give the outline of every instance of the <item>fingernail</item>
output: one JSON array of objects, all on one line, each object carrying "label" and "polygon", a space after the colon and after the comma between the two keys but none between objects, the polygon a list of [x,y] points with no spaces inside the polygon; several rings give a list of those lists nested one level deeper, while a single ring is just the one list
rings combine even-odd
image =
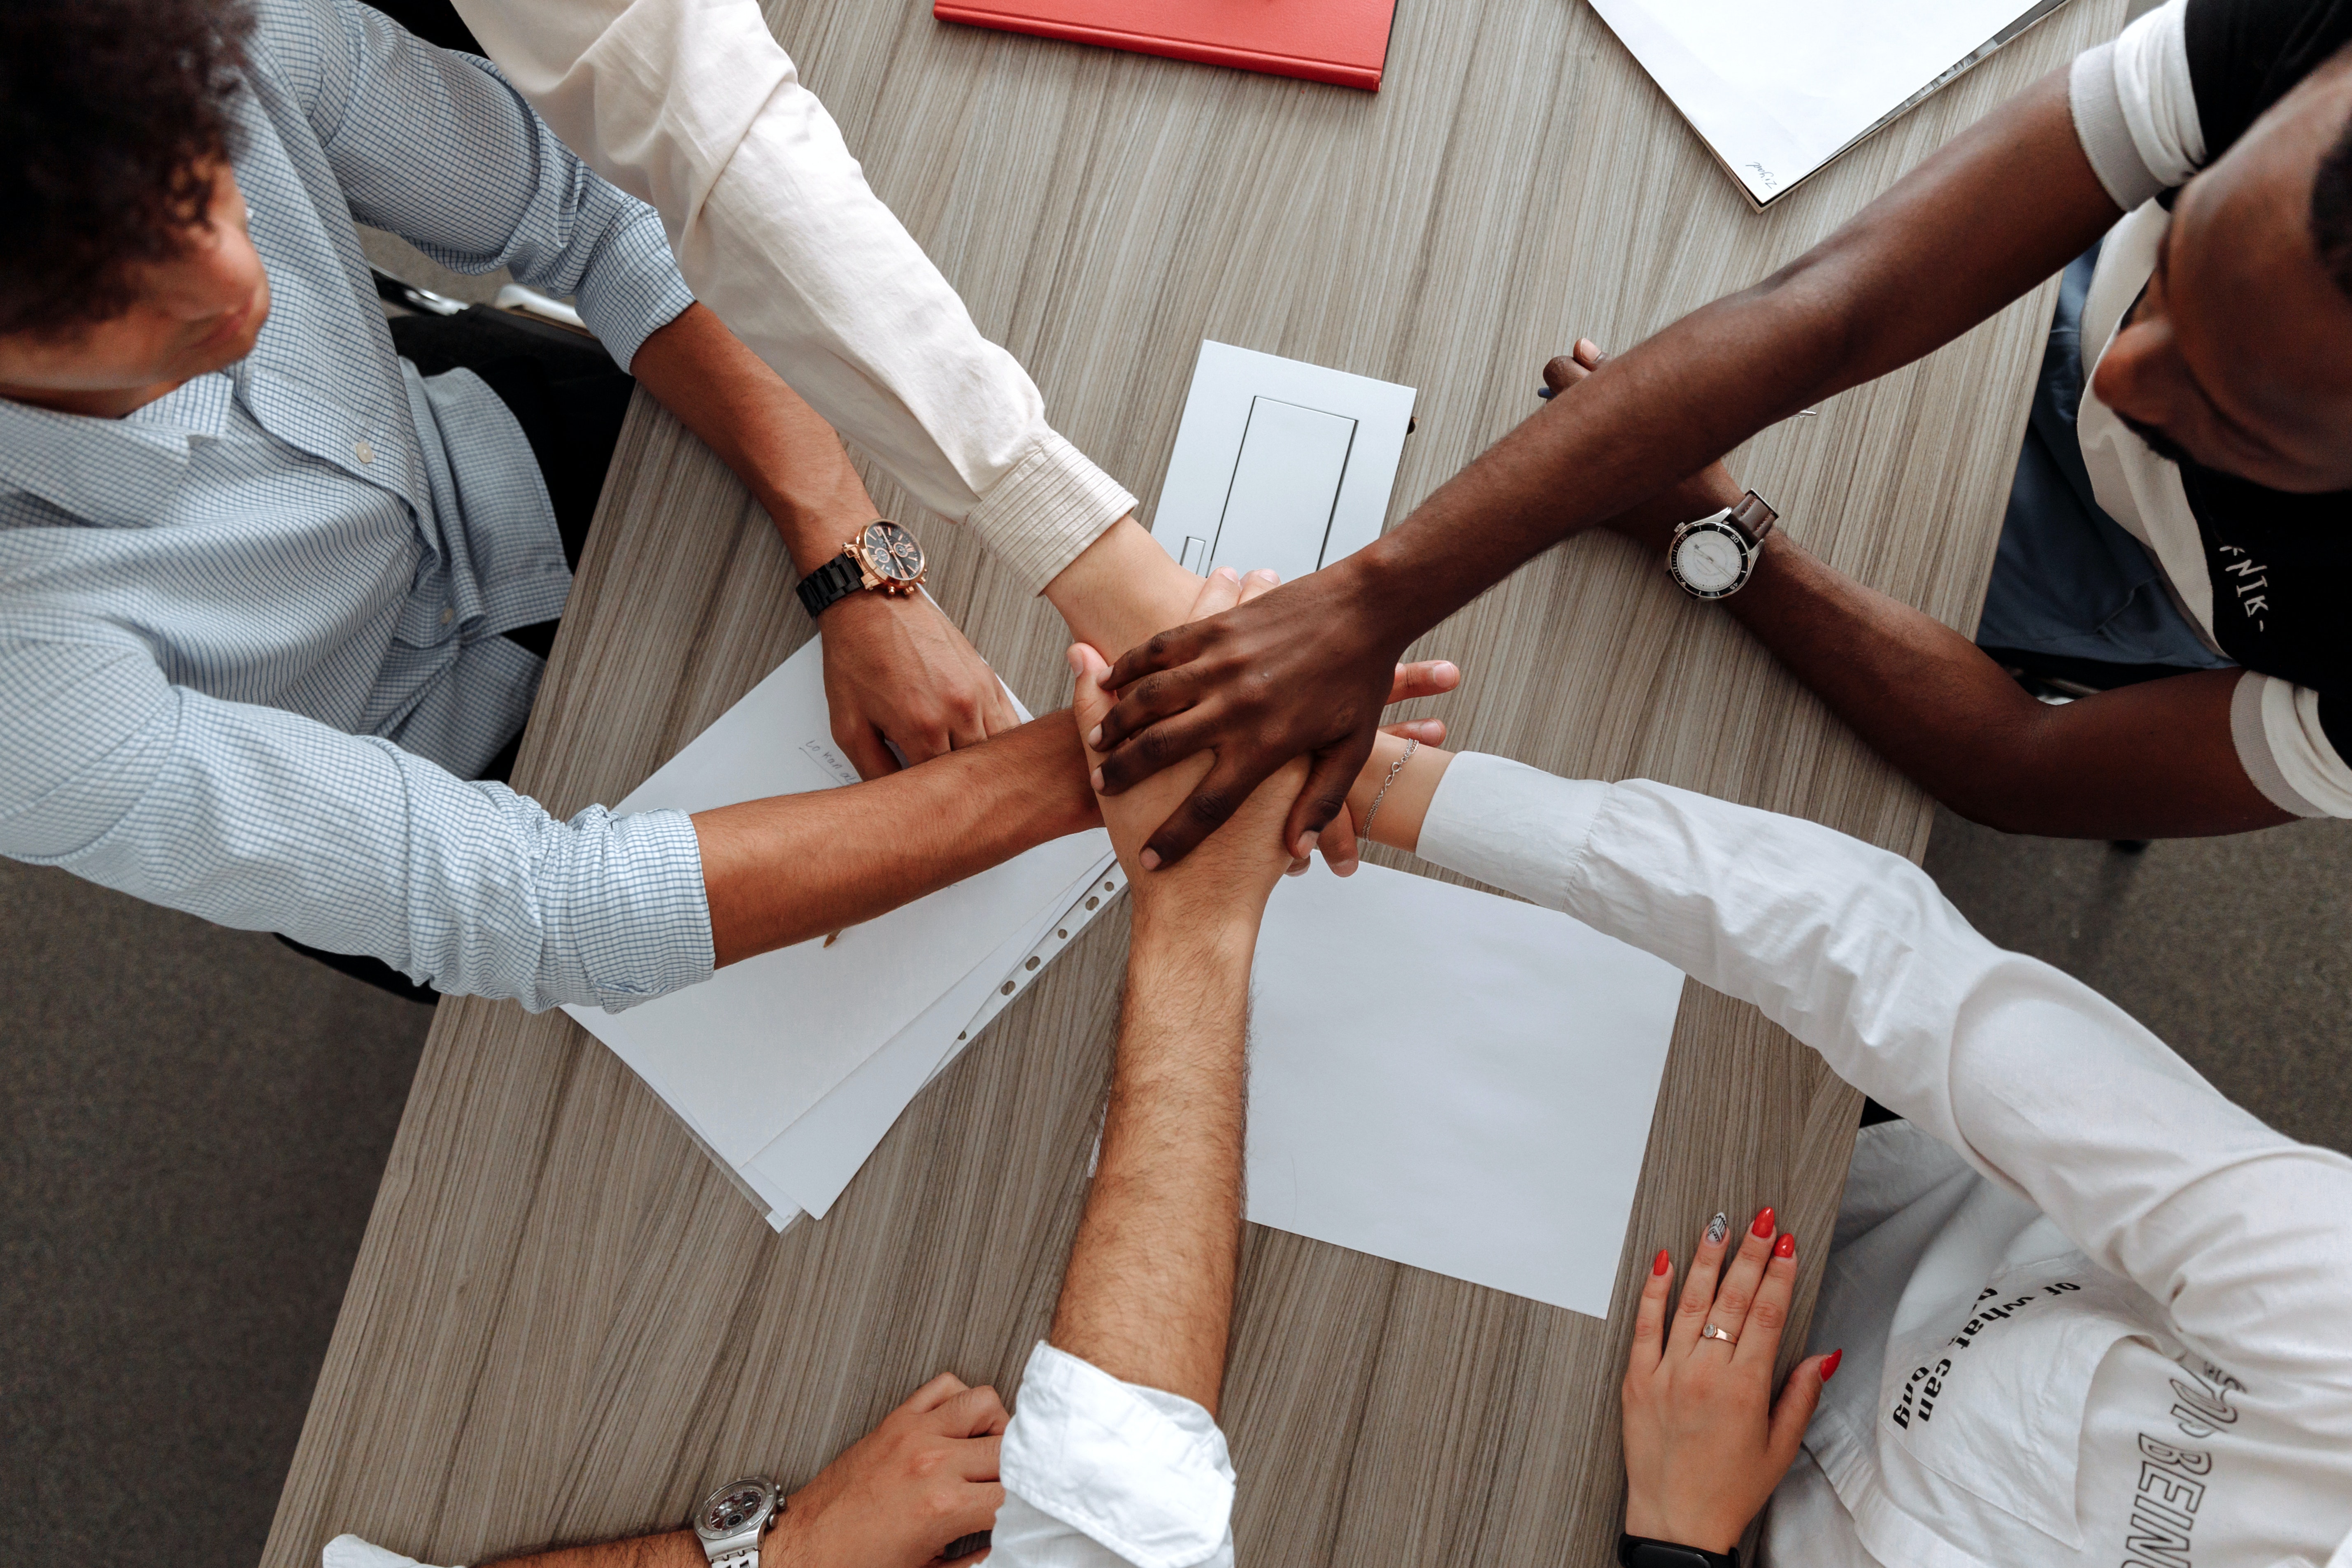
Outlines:
[{"label": "fingernail", "polygon": [[1090,749],[1101,751],[1102,731],[1101,725],[1097,724],[1089,732],[1087,742]]},{"label": "fingernail", "polygon": [[1775,1227],[1775,1214],[1773,1208],[1769,1205],[1759,1211],[1751,1227],[1751,1234],[1759,1237],[1768,1237],[1773,1234]]},{"label": "fingernail", "polygon": [[1576,341],[1574,347],[1578,355],[1587,357],[1598,352],[1597,347],[1590,339],[1581,337]]},{"label": "fingernail", "polygon": [[1104,790],[1105,783],[1102,768],[1097,767],[1091,771],[1089,777],[1090,786],[1098,794]]},{"label": "fingernail", "polygon": [[1141,864],[1146,870],[1157,870],[1162,862],[1157,851],[1147,847],[1141,853],[1139,858]]},{"label": "fingernail", "polygon": [[1843,1348],[1832,1352],[1823,1360],[1821,1369],[1822,1382],[1826,1383],[1834,1375],[1842,1362]]},{"label": "fingernail", "polygon": [[1106,666],[1095,676],[1098,689],[1108,690],[1115,689],[1111,681],[1112,671],[1110,666]]},{"label": "fingernail", "polygon": [[1773,1253],[1776,1258],[1784,1259],[1792,1258],[1796,1250],[1796,1239],[1793,1233],[1785,1233],[1780,1237],[1773,1248]]},{"label": "fingernail", "polygon": [[1076,674],[1083,669],[1083,663],[1075,646],[1066,649],[1066,661]]},{"label": "fingernail", "polygon": [[1330,868],[1336,877],[1345,878],[1352,876],[1360,867],[1359,859],[1351,858],[1345,860],[1332,863]]},{"label": "fingernail", "polygon": [[1708,1224],[1704,1239],[1710,1244],[1721,1243],[1727,1234],[1727,1215],[1718,1212]]},{"label": "fingernail", "polygon": [[1537,395],[1539,399],[1549,400],[1554,395],[1553,390],[1548,385],[1538,388]]},{"label": "fingernail", "polygon": [[1296,852],[1296,858],[1305,859],[1311,856],[1317,847],[1319,837],[1319,830],[1310,830],[1301,834]]},{"label": "fingernail", "polygon": [[1287,877],[1297,877],[1305,875],[1310,868],[1310,862],[1303,860],[1294,860],[1284,874]]},{"label": "fingernail", "polygon": [[1236,571],[1229,566],[1224,566],[1217,569],[1214,574],[1220,578],[1231,581],[1238,581],[1239,575]]},{"label": "fingernail", "polygon": [[1433,668],[1433,674],[1440,679],[1459,674],[1458,667],[1450,661],[1437,661]]},{"label": "fingernail", "polygon": [[1664,1276],[1671,1270],[1671,1261],[1668,1250],[1661,1247],[1654,1260],[1653,1272],[1654,1276]]}]

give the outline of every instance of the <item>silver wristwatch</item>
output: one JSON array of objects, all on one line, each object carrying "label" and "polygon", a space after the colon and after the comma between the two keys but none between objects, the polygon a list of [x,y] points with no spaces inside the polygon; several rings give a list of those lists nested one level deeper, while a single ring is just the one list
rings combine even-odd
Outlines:
[{"label": "silver wristwatch", "polygon": [[713,1568],[758,1568],[760,1541],[782,1512],[782,1498],[773,1482],[764,1478],[750,1477],[728,1482],[712,1492],[697,1509],[692,1526]]},{"label": "silver wristwatch", "polygon": [[1750,577],[1765,540],[1777,520],[1777,511],[1750,489],[1737,506],[1679,525],[1670,539],[1666,566],[1675,582],[1692,596],[1704,600],[1722,599],[1739,590]]}]

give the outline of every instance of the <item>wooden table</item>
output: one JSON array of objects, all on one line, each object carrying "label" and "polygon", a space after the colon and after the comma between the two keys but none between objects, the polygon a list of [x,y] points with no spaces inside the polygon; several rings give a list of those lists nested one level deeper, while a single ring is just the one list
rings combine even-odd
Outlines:
[{"label": "wooden table", "polygon": [[[1045,390],[1057,426],[1145,498],[1156,495],[1204,336],[1417,386],[1394,518],[1534,408],[1540,363],[1581,333],[1622,347],[1795,256],[1967,122],[2119,23],[2124,0],[2082,0],[1759,217],[1599,20],[1578,0],[1399,0],[1388,85],[1377,95],[936,24],[922,0],[782,0],[770,18],[860,153],[876,187]],[[751,1468],[803,1479],[929,1374],[946,1368],[1007,1391],[1046,1322],[1075,1223],[1111,1041],[1127,923],[1115,910],[915,1104],[827,1219],[777,1237],[622,1063],[563,1016],[469,998],[440,1006],[280,1503],[264,1562],[296,1568],[346,1530],[441,1563],[673,1524],[716,1479]],[[1708,1214],[1774,1203],[1805,1241],[1807,1310],[1851,1148],[1859,1097],[1754,1010],[1693,984],[1685,995],[1610,1320],[1604,1322],[1282,1233],[1249,1231],[1224,1417],[1242,1479],[1234,1531],[1246,1563],[1601,1563],[1611,1558],[1622,1494],[1615,1392],[1640,1266],[1662,1242],[1685,1251]],[[1817,819],[1916,858],[1930,809],[1725,618],[1681,598],[1652,560],[1596,536],[1543,557],[1427,637],[1418,652],[1459,660],[1466,685],[1444,706],[1457,742],[1575,776],[1649,776]],[[642,396],[633,412],[515,779],[560,815],[622,796],[811,634],[773,530],[719,463]],[[1781,505],[1790,531],[1838,566],[1961,627],[1974,624],[2050,311],[2047,289],[1930,359],[1763,435],[1734,468]],[[952,525],[921,523],[941,601],[1034,708],[1067,700],[1059,620]],[[875,474],[882,506],[915,510]]]}]

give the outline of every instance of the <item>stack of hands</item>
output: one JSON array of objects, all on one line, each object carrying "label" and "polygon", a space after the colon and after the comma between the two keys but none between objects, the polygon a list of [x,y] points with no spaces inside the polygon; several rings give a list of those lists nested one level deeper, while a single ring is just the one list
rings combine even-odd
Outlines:
[{"label": "stack of hands", "polygon": [[[1794,1458],[1838,1353],[1805,1359],[1774,1397],[1774,1372],[1797,1281],[1797,1241],[1766,1207],[1734,1243],[1727,1217],[1718,1214],[1697,1242],[1676,1295],[1672,1254],[1660,1249],[1643,1290],[1622,1393],[1628,1535],[1724,1552],[1734,1548]],[[1215,756],[1201,752],[1150,773],[1118,793],[1106,793],[1117,673],[1097,649],[1080,642],[1067,650],[1075,682],[1073,710],[1104,820],[1129,880],[1135,963],[1174,963],[1195,973],[1202,964],[1247,961],[1270,894],[1284,875],[1306,870],[1305,846],[1288,833],[1311,763],[1297,758],[1259,781],[1181,860],[1161,863],[1150,848],[1166,823],[1220,768]],[[942,1555],[990,1524],[1003,1499],[996,1462],[1008,1415],[995,1391],[937,1377],[790,1500],[771,1549],[780,1568],[935,1568],[982,1561],[986,1549]],[[1412,809],[1382,808],[1382,840],[1410,844],[1444,763],[1442,721],[1422,720],[1390,725],[1322,840],[1327,852],[1344,842],[1347,869],[1363,816],[1408,739],[1430,749]],[[1274,574],[1219,571],[1199,590],[1193,622],[1251,604],[1277,584]],[[1399,697],[1451,688],[1454,672],[1423,666],[1398,668],[1390,690]]]}]

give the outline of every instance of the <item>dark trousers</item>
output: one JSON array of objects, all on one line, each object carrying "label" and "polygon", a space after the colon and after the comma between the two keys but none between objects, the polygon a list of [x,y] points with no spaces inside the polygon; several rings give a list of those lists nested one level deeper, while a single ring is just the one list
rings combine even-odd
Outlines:
[{"label": "dark trousers", "polygon": [[[568,563],[576,569],[635,385],[599,344],[574,332],[476,306],[457,316],[404,315],[389,321],[394,347],[428,377],[463,367],[483,379],[515,417],[532,450],[551,499]],[[280,934],[283,944],[339,972],[413,1001],[434,1003],[439,993],[413,983],[381,958],[314,950]],[[543,658],[551,649],[559,623],[550,620],[503,634]],[[519,732],[482,771],[480,777],[506,782],[521,742]]]}]

